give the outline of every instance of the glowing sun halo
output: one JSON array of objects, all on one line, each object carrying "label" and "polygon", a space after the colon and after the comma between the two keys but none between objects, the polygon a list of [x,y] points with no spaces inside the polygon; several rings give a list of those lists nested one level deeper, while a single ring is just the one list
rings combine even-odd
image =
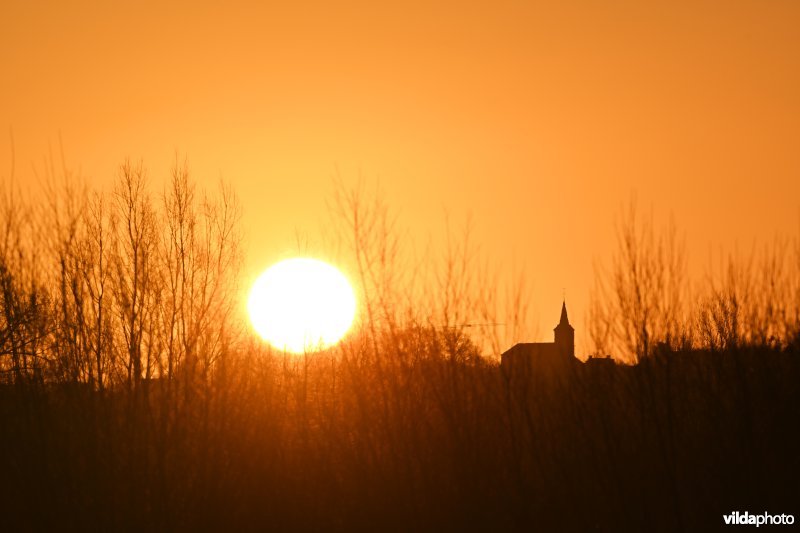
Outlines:
[{"label": "glowing sun halo", "polygon": [[351,326],[355,314],[356,302],[352,287],[344,275],[336,268],[322,261],[305,258],[295,258],[282,261],[267,269],[256,281],[251,289],[248,301],[248,313],[254,328],[259,335],[277,349],[298,353],[329,347],[339,341]]}]

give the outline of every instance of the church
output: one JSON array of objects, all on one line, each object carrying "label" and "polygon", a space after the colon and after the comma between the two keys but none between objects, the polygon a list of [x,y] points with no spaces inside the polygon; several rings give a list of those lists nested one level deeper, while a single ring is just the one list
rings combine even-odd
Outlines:
[{"label": "church", "polygon": [[580,361],[575,358],[574,345],[574,329],[569,322],[565,301],[563,301],[559,323],[554,329],[554,342],[522,343],[517,344],[501,354],[501,368],[507,371],[529,371],[537,368],[554,370],[568,368]]}]

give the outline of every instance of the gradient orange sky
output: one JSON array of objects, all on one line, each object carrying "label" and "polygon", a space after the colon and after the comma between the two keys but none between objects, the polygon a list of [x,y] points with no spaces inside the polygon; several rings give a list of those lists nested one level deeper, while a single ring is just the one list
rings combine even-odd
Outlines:
[{"label": "gradient orange sky", "polygon": [[[376,177],[412,235],[423,237],[431,227],[442,227],[445,209],[456,223],[471,212],[482,249],[501,264],[524,263],[536,297],[532,307],[542,340],[550,340],[565,286],[572,320],[576,323],[579,354],[594,259],[611,256],[614,214],[632,191],[664,219],[671,213],[686,234],[691,270],[701,272],[711,246],[748,245],[755,238],[797,231],[800,204],[800,3],[794,0],[531,2],[337,2],[209,3],[23,1],[5,0],[0,7],[0,123],[14,132],[18,180],[26,180],[61,134],[68,163],[97,185],[109,184],[124,157],[143,158],[156,182],[166,176],[176,150],[187,157],[196,180],[211,186],[220,175],[232,182],[243,203],[249,240],[247,276],[294,251],[296,233],[317,236],[337,165],[345,181]],[[9,176],[11,143],[6,133],[0,143],[0,176]]]}]

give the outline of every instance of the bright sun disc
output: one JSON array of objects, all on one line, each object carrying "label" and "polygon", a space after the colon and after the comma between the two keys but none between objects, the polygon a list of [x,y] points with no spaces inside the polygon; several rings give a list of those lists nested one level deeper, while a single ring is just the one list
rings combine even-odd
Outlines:
[{"label": "bright sun disc", "polygon": [[254,283],[248,301],[248,313],[255,330],[265,340],[277,349],[297,353],[327,348],[340,340],[351,326],[355,315],[356,302],[352,287],[344,275],[336,268],[319,260],[304,258],[295,258],[282,261],[267,269]]}]

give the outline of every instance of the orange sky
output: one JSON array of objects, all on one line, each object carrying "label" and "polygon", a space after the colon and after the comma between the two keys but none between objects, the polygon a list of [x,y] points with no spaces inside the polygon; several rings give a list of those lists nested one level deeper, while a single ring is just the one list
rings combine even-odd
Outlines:
[{"label": "orange sky", "polygon": [[[798,230],[800,196],[800,4],[795,0],[522,2],[396,2],[274,2],[272,7],[229,1],[217,5],[198,1],[166,7],[160,2],[126,2],[127,7],[98,6],[99,2],[3,1],[0,8],[0,123],[14,131],[18,179],[27,179],[61,132],[68,162],[97,184],[107,184],[124,157],[143,158],[157,180],[167,172],[176,150],[187,155],[196,180],[210,185],[221,175],[233,183],[242,200],[249,234],[248,275],[293,251],[296,233],[317,236],[337,165],[347,182],[361,174],[379,179],[402,223],[421,239],[431,227],[442,227],[445,209],[456,222],[471,212],[482,249],[500,263],[523,262],[536,295],[533,307],[542,340],[547,340],[558,316],[562,287],[566,287],[571,318],[576,322],[579,354],[593,258],[610,255],[614,214],[632,191],[665,218],[670,212],[686,232],[692,270],[701,271],[711,244],[750,243],[754,237]],[[0,145],[0,176],[8,177],[11,144],[4,133]]]}]

